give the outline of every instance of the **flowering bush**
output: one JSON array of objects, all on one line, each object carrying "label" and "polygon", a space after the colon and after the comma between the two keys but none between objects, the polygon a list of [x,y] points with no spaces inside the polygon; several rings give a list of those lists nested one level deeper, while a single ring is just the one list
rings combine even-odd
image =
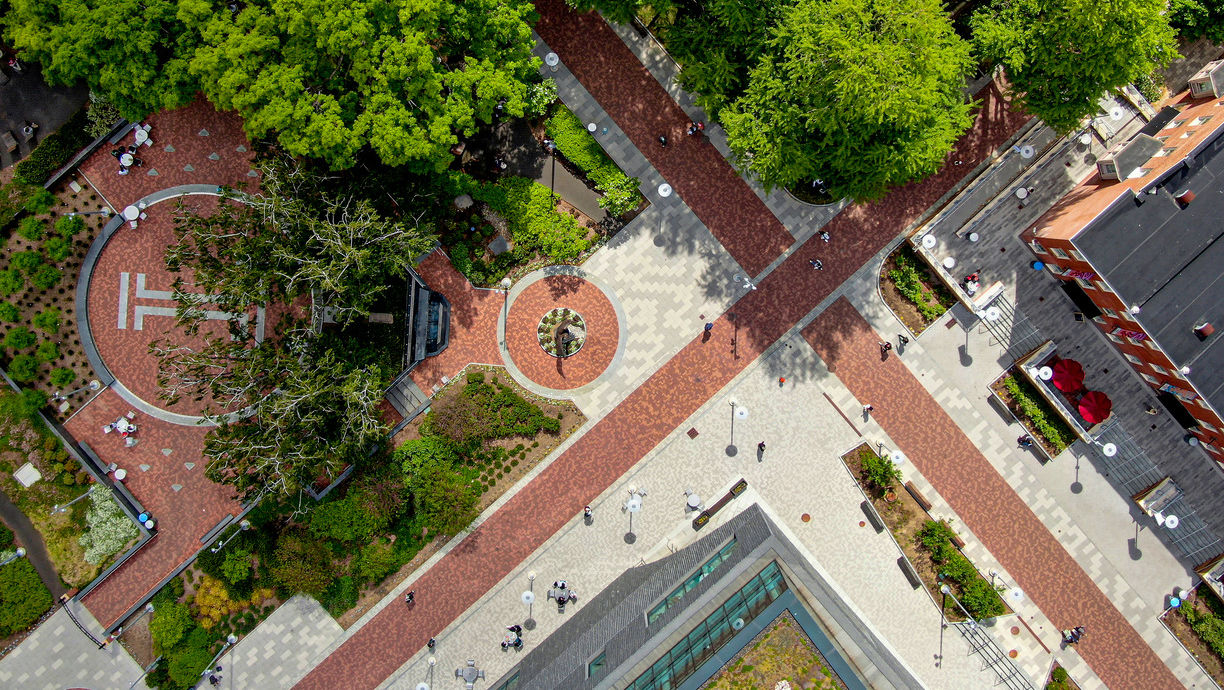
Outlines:
[{"label": "flowering bush", "polygon": [[139,530],[123,512],[120,506],[108,492],[96,490],[91,495],[91,506],[86,516],[87,530],[80,538],[79,543],[85,550],[85,559],[88,563],[96,565],[119,551],[132,539],[138,536]]}]

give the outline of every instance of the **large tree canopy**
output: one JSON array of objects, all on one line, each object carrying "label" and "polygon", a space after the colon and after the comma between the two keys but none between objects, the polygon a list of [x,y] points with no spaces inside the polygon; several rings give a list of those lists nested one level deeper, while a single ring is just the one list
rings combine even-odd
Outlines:
[{"label": "large tree canopy", "polygon": [[1126,85],[1177,58],[1175,35],[1165,15],[1166,0],[997,0],[991,7],[978,11],[971,20],[974,40],[982,56],[1003,65],[1024,107],[1059,132],[1069,133],[1099,109],[1098,100],[1107,90]]},{"label": "large tree canopy", "polygon": [[822,179],[833,194],[861,200],[879,197],[890,187],[937,171],[957,138],[971,125],[971,107],[961,92],[971,64],[968,45],[956,36],[938,0],[802,0],[784,12],[771,41],[771,51],[752,72],[747,92],[721,114],[730,145],[739,162],[758,175],[767,186],[785,186],[815,179]]},{"label": "large tree canopy", "polygon": [[83,81],[117,107],[125,118],[138,119],[156,110],[176,108],[190,102],[196,92],[196,81],[188,72],[188,64],[198,42],[198,36],[188,28],[191,18],[190,8],[206,1],[142,0],[11,0],[10,10],[0,23],[8,40],[17,48],[24,59],[40,63],[48,83],[66,85]]},{"label": "large tree canopy", "polygon": [[462,136],[474,133],[478,122],[490,122],[499,101],[510,115],[523,115],[528,79],[539,67],[531,51],[532,6],[525,0],[352,0],[340,3],[323,0],[253,0],[236,13],[218,12],[202,27],[202,47],[196,51],[190,67],[205,94],[219,107],[236,109],[243,117],[249,136],[274,136],[291,154],[318,156],[337,169],[351,167],[356,151],[368,144],[384,163],[442,171],[454,159],[449,150]]},{"label": "large tree canopy", "polygon": [[1206,38],[1217,44],[1224,42],[1224,0],[1170,0],[1168,14],[1170,23],[1183,38]]}]

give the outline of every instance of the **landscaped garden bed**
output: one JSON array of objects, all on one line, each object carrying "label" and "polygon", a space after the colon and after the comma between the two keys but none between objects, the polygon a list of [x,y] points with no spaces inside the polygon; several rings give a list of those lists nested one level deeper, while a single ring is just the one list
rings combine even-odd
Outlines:
[{"label": "landscaped garden bed", "polygon": [[1224,607],[1215,595],[1204,587],[1199,587],[1188,594],[1179,607],[1166,612],[1162,618],[1164,623],[1218,685],[1224,687]]},{"label": "landscaped garden bed", "polygon": [[1080,686],[1072,680],[1066,670],[1056,662],[1052,667],[1050,676],[1045,686],[1045,690],[1080,690]]},{"label": "landscaped garden bed", "polygon": [[881,291],[885,302],[912,333],[919,334],[943,315],[956,301],[950,291],[932,274],[930,270],[907,243],[903,243],[885,260],[880,276]]},{"label": "landscaped garden bed", "polygon": [[550,311],[543,316],[537,330],[538,339],[545,352],[554,357],[566,357],[577,353],[585,342],[587,326],[580,313],[567,308],[557,308]]},{"label": "landscaped garden bed", "polygon": [[[865,443],[841,457],[936,601],[944,601],[939,587],[946,583],[964,607],[978,620],[1005,615],[1009,610],[997,592],[957,547],[955,533],[946,522],[932,520],[923,507],[900,485],[900,475],[889,458],[882,458]],[[945,616],[952,621],[965,620],[958,606],[949,598],[945,603]]]},{"label": "landscaped garden bed", "polygon": [[991,384],[991,390],[1019,421],[1029,435],[1041,445],[1042,449],[1049,458],[1054,458],[1075,441],[1076,435],[1060,416],[1030,383],[1013,368]]},{"label": "landscaped garden bed", "polygon": [[830,667],[828,661],[787,610],[771,623],[739,652],[731,661],[703,686],[703,690],[772,690],[785,680],[794,690],[845,688],[845,684]]}]

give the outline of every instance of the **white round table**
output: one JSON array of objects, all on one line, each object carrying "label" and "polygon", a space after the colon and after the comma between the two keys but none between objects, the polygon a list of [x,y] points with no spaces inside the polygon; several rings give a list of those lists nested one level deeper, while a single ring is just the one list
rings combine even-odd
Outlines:
[{"label": "white round table", "polygon": [[136,127],[134,134],[135,140],[138,145],[144,143],[148,138],[148,132],[140,127]]},{"label": "white round table", "polygon": [[132,154],[128,153],[123,153],[120,157],[120,163],[125,166],[129,166],[133,164],[134,158]]},{"label": "white round table", "polygon": [[669,197],[672,193],[673,189],[669,184],[665,183],[659,185],[658,190],[659,195],[663,197]]},{"label": "white round table", "polygon": [[687,498],[687,506],[693,509],[697,509],[701,505],[701,501],[700,497],[696,494],[690,494]]},{"label": "white round table", "polygon": [[1118,451],[1117,446],[1113,443],[1107,443],[1102,446],[1102,450],[1103,454],[1107,457],[1112,457],[1116,456]]},{"label": "white round table", "polygon": [[1038,371],[1038,376],[1041,380],[1046,381],[1050,381],[1053,377],[1053,371],[1051,367],[1047,366],[1042,366]]},{"label": "white round table", "polygon": [[123,215],[126,220],[130,221],[138,219],[140,212],[136,206],[130,205],[123,210]]},{"label": "white round table", "polygon": [[954,268],[956,264],[956,260],[952,257],[948,256],[943,259],[942,264],[946,269],[950,269]]},{"label": "white round table", "polygon": [[1020,153],[1021,157],[1027,159],[1031,158],[1035,155],[1035,151],[1033,147],[1029,145],[1021,146]]},{"label": "white round table", "polygon": [[114,477],[116,481],[123,481],[126,477],[126,470],[122,469],[117,469],[114,473]]},{"label": "white round table", "polygon": [[592,134],[596,132],[597,126],[596,124],[592,122],[593,123],[588,123],[587,128],[588,132],[592,133]]},{"label": "white round table", "polygon": [[1015,196],[1019,199],[1023,200],[1028,196],[1028,192],[1027,188],[1022,187],[1015,190]]},{"label": "white round table", "polygon": [[1085,132],[1079,136],[1079,143],[1085,146],[1090,145],[1092,141],[1092,137],[1090,133]]},{"label": "white round table", "polygon": [[971,242],[978,242],[981,236],[976,232],[970,232],[967,239]]},{"label": "white round table", "polygon": [[923,247],[927,249],[931,249],[935,247],[937,243],[937,238],[932,234],[926,234],[922,239],[921,243]]}]

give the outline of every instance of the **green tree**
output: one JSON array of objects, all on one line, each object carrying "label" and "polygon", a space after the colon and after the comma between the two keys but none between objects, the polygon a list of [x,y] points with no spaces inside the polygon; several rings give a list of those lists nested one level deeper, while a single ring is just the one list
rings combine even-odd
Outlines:
[{"label": "green tree", "polygon": [[1224,0],[1170,0],[1168,13],[1169,22],[1178,32],[1181,37],[1186,39],[1205,38],[1216,44],[1224,43]]},{"label": "green tree", "polygon": [[248,579],[252,573],[252,560],[251,553],[244,549],[234,547],[227,551],[221,567],[221,572],[224,578],[232,584],[238,584]]},{"label": "green tree", "polygon": [[188,605],[176,602],[158,603],[149,625],[150,632],[157,650],[162,654],[176,646],[179,642],[194,625]]},{"label": "green tree", "polygon": [[58,359],[60,355],[60,351],[58,345],[52,341],[44,341],[37,346],[35,353],[36,358],[43,363],[47,363]]},{"label": "green tree", "polygon": [[51,237],[43,244],[49,259],[54,262],[60,262],[64,260],[71,254],[72,248],[71,242],[61,237]]},{"label": "green tree", "polygon": [[219,107],[238,110],[252,139],[274,136],[289,153],[324,158],[335,170],[353,166],[357,152],[368,145],[384,163],[440,172],[454,161],[449,149],[463,137],[474,133],[479,122],[490,123],[499,100],[505,99],[505,113],[523,115],[528,78],[536,74],[539,62],[530,52],[533,45],[529,26],[534,18],[532,5],[524,0],[427,0],[423,2],[362,0],[340,3],[319,1],[253,0],[236,13],[213,13],[202,28],[202,45],[191,60],[191,69],[208,98]]},{"label": "green tree", "polygon": [[85,229],[85,222],[83,218],[79,216],[61,216],[55,223],[56,233],[62,238],[67,240]]},{"label": "green tree", "polygon": [[295,532],[285,532],[280,535],[274,555],[273,574],[277,582],[292,592],[302,592],[313,595],[321,594],[331,580],[331,560],[323,543]]},{"label": "green tree", "polygon": [[54,334],[58,333],[61,326],[61,310],[57,307],[47,307],[32,318],[32,324],[37,328],[48,334]]},{"label": "green tree", "polygon": [[7,323],[12,323],[17,321],[20,317],[20,312],[16,305],[15,305],[10,302],[2,302],[0,305],[0,321]]},{"label": "green tree", "polygon": [[43,265],[43,257],[38,251],[22,251],[13,254],[10,263],[16,269],[28,274],[32,273]]},{"label": "green tree", "polygon": [[99,0],[91,3],[72,0],[9,0],[9,11],[4,18],[5,35],[25,59],[40,63],[43,75],[51,84],[68,85],[83,82],[108,101],[127,119],[139,119],[155,111],[183,106],[194,98],[198,86],[186,68],[198,40],[196,32],[189,30],[194,20],[213,14],[213,4],[205,0]]},{"label": "green tree", "polygon": [[892,187],[936,172],[959,136],[971,125],[970,107],[961,92],[970,65],[969,46],[956,36],[941,4],[933,0],[802,0],[785,11],[770,43],[774,51],[754,68],[747,92],[721,115],[736,161],[756,174],[767,187],[785,186],[816,179],[823,180],[834,195],[863,200],[877,198]]},{"label": "green tree", "polygon": [[4,346],[10,350],[22,350],[33,346],[37,340],[37,336],[24,326],[18,326],[9,330],[4,339]]},{"label": "green tree", "polygon": [[21,272],[15,269],[0,269],[0,296],[10,296],[20,291],[25,288],[26,284],[25,278]]},{"label": "green tree", "polygon": [[36,269],[31,278],[31,284],[35,287],[45,291],[50,289],[60,282],[63,273],[49,264],[44,264]]},{"label": "green tree", "polygon": [[446,535],[455,534],[468,526],[478,515],[479,493],[443,455],[435,452],[436,446],[416,444],[406,449],[397,449],[396,458],[402,461],[406,486],[412,494],[415,515],[433,531]]},{"label": "green tree", "polygon": [[1067,133],[1079,127],[1083,119],[1099,111],[1098,99],[1109,90],[1129,84],[1178,57],[1175,34],[1168,21],[1165,0],[1116,0],[1108,3],[1089,0],[997,0],[992,5],[975,13],[971,20],[974,41],[981,56],[1003,65],[1023,107],[1060,133]]},{"label": "green tree", "polygon": [[50,377],[51,385],[57,388],[65,388],[74,382],[77,378],[73,369],[64,367],[60,367],[52,370]]}]

